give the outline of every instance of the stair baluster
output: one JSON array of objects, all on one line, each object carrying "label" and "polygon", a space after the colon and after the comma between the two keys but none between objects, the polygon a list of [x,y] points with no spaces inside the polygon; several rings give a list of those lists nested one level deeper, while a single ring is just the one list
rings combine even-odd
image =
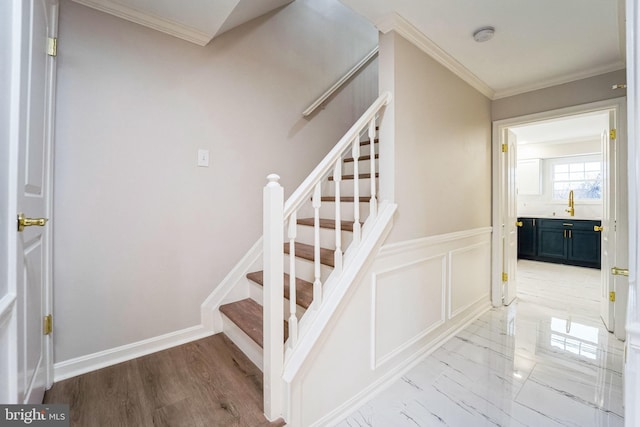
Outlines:
[{"label": "stair baluster", "polygon": [[338,275],[342,271],[343,259],[341,236],[342,225],[341,222],[341,190],[340,188],[342,180],[342,157],[336,161],[336,162],[333,174],[335,189],[335,246],[334,261],[335,267],[334,267]]},{"label": "stair baluster", "polygon": [[371,178],[370,201],[370,209],[369,216],[374,219],[377,215],[377,198],[376,185],[377,185],[375,177],[376,175],[375,152],[375,145],[374,143],[376,135],[376,128],[375,119],[369,123],[368,135],[370,142],[369,147],[370,153],[370,174]]},{"label": "stair baluster", "polygon": [[296,283],[295,252],[295,240],[297,236],[297,213],[294,211],[290,216],[288,226],[288,235],[290,248],[289,261],[290,259],[289,274],[289,301],[290,315],[288,323],[290,348],[294,347],[296,343],[298,335],[298,321],[296,313],[297,311]]},{"label": "stair baluster", "polygon": [[315,188],[312,200],[312,205],[314,209],[314,275],[315,279],[313,285],[313,306],[317,310],[322,302],[321,262],[320,255],[320,218],[321,196],[321,182],[318,182],[315,186]]},{"label": "stair baluster", "polygon": [[359,168],[360,146],[359,134],[353,141],[352,150],[353,163],[354,167],[353,179],[354,191],[354,212],[353,235],[353,245],[359,245],[361,238],[360,209],[358,201],[360,200],[359,193]]}]

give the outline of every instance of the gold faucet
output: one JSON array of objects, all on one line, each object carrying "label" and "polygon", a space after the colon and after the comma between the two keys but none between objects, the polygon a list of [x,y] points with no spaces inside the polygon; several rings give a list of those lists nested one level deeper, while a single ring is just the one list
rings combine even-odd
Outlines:
[{"label": "gold faucet", "polygon": [[569,195],[569,199],[568,204],[569,208],[564,210],[567,212],[573,217],[575,215],[574,198],[574,191],[572,190],[570,190]]}]

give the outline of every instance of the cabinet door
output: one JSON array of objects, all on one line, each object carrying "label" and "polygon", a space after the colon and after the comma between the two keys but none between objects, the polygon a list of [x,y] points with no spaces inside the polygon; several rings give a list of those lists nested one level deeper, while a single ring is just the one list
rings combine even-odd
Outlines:
[{"label": "cabinet door", "polygon": [[525,259],[534,259],[536,256],[536,238],[535,219],[531,218],[519,218],[523,225],[518,229],[518,257]]},{"label": "cabinet door", "polygon": [[554,228],[538,227],[538,256],[544,258],[567,259],[567,247],[566,230],[562,229]]},{"label": "cabinet door", "polygon": [[594,267],[600,267],[601,241],[600,233],[592,230],[581,230],[576,229],[571,230],[570,237],[568,240],[568,260],[571,261],[588,264]]}]

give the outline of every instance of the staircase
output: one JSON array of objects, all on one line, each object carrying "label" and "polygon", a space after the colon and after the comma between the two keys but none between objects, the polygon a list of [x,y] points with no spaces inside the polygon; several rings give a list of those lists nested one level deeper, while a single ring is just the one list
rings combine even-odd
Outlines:
[{"label": "staircase", "polygon": [[[296,275],[295,280],[296,316],[298,321],[313,302],[314,260],[314,217],[297,219],[296,227],[295,251]],[[230,321],[262,349],[263,345],[263,332],[262,289],[264,282],[264,270],[248,272],[245,276],[252,286],[251,297],[220,306],[221,313],[225,316],[223,320],[227,326]],[[320,250],[321,278],[327,278],[335,268],[335,237],[336,221],[334,217],[336,198],[331,186],[324,185],[324,192],[321,196],[321,201],[327,208],[322,210],[319,220],[321,246]],[[339,223],[343,245],[348,246],[353,239],[354,219],[354,196],[341,196],[342,214]],[[367,171],[358,175],[363,188],[369,189],[365,192],[370,194],[370,154],[365,154],[358,159],[359,169]],[[361,213],[366,220],[371,194],[359,196]],[[345,167],[342,181],[354,181],[353,168]],[[290,265],[291,243],[284,243],[285,265]],[[376,149],[378,140],[374,139],[373,146],[368,139],[360,142],[360,147]],[[283,294],[286,308],[290,305],[290,287],[285,285]],[[342,160],[344,166],[355,163],[353,157],[349,156]],[[288,272],[283,274],[284,283],[288,284],[291,279]],[[285,341],[288,337],[288,321],[284,320]],[[246,342],[235,342],[240,348],[247,347]],[[326,184],[334,181],[334,176],[328,176]],[[290,312],[284,312],[284,319],[290,318]],[[374,160],[378,158],[378,154],[374,154]]]},{"label": "staircase", "polygon": [[379,158],[377,121],[382,110],[391,98],[387,92],[372,105],[284,204],[278,175],[270,175],[264,194],[264,233],[262,247],[258,244],[249,252],[258,254],[253,261],[243,260],[230,275],[234,281],[218,305],[223,331],[265,374],[265,413],[270,420],[285,415],[288,403],[283,401],[287,369],[289,379],[304,361],[358,271],[363,267],[373,247],[371,242],[378,241],[389,228],[392,215],[385,205],[378,206]]}]

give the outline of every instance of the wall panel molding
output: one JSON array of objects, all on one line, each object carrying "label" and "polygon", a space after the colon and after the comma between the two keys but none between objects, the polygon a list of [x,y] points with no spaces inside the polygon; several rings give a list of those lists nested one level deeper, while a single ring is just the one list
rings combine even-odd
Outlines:
[{"label": "wall panel molding", "polygon": [[[448,319],[452,319],[482,299],[490,300],[490,287],[484,287],[479,279],[483,274],[489,279],[491,274],[490,265],[490,242],[486,241],[466,246],[450,251],[448,263],[449,267],[448,284]],[[457,298],[465,298],[464,301],[456,306],[454,298],[455,291],[463,288],[465,292]]]},{"label": "wall panel molding", "polygon": [[[491,226],[473,229],[396,243],[382,247],[376,259],[375,267],[371,275],[371,299],[370,362],[372,371],[378,369],[383,365],[400,359],[414,347],[425,341],[434,331],[448,328],[448,324],[457,317],[463,317],[486,301],[488,306],[490,299],[490,286]],[[440,269],[434,269],[434,262],[438,263]],[[434,304],[434,299],[439,301],[437,309]],[[426,306],[430,312],[423,313]]]},{"label": "wall panel molding", "polygon": [[[372,292],[371,311],[371,367],[375,369],[418,342],[436,328],[445,323],[445,308],[447,280],[447,255],[444,253],[421,259],[372,274],[371,279]],[[412,301],[424,301],[425,304],[429,302],[424,300],[424,292],[435,292],[440,290],[439,307],[439,312],[429,318],[424,317],[430,313],[421,310],[419,306],[405,315],[391,312],[403,307],[408,308]],[[406,301],[399,301],[387,310],[387,316],[381,315],[383,308],[377,304],[388,302],[391,293]],[[415,331],[407,330],[407,315],[414,318],[418,321],[422,321],[421,329]],[[377,348],[381,341],[390,340],[401,341],[385,352]],[[416,282],[416,273],[422,276],[420,281]],[[433,286],[420,286],[432,282]],[[384,278],[390,279],[385,283]],[[398,322],[397,326],[392,322]],[[418,319],[422,315],[423,319]]]}]

